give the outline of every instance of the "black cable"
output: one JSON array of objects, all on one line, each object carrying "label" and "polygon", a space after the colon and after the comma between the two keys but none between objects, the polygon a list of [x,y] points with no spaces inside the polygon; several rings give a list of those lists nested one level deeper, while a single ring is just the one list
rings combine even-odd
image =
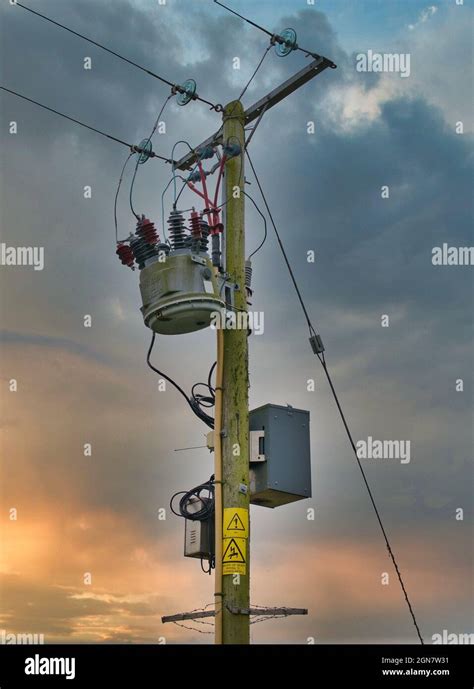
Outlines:
[{"label": "black cable", "polygon": [[262,218],[264,223],[264,236],[262,241],[252,253],[248,257],[248,261],[262,248],[266,241],[268,233],[267,230],[267,223],[264,214],[263,214],[253,198],[244,190],[242,190],[246,197],[249,198],[252,202],[255,208]]},{"label": "black cable", "polygon": [[[263,63],[268,53],[272,46],[270,44],[265,50],[262,57],[253,73],[248,82],[240,94],[237,100],[240,101],[246,92],[256,75]],[[234,111],[231,111],[231,115],[232,113]]]},{"label": "black cable", "polygon": [[[137,159],[130,187],[129,196],[130,209],[137,220],[139,220],[139,216],[135,211],[133,205],[133,193],[134,185],[137,174],[138,168],[140,164],[140,156],[137,156]],[[160,120],[160,118],[165,108],[172,96],[173,95],[169,95],[165,100],[160,110],[148,139],[151,145],[151,140],[155,132]]]},{"label": "black cable", "polygon": [[78,124],[101,135],[121,144],[127,146],[130,150],[131,145],[124,141],[95,128],[69,116],[62,113],[54,109],[44,105],[34,100],[16,92],[5,87],[1,86],[0,88],[5,91],[25,100],[35,104],[42,108],[54,113],[62,117]]},{"label": "black cable", "polygon": [[[174,515],[193,521],[206,521],[214,516],[215,506],[214,475],[213,474],[209,480],[187,491],[178,491],[170,498],[170,508]],[[199,509],[191,511],[189,509],[190,504],[196,504],[196,501],[200,501],[202,505]],[[178,512],[174,508],[173,503],[178,495],[182,496],[179,501]],[[209,493],[204,498],[201,493]]]},{"label": "black cable", "polygon": [[132,199],[133,193],[134,183],[136,178],[138,167],[138,160],[133,173],[133,174],[130,186],[129,195],[129,202],[130,208],[132,213],[138,221],[140,217],[135,211],[133,205],[133,197]]},{"label": "black cable", "polygon": [[[127,147],[134,153],[139,152],[137,153],[143,152],[139,148],[122,140],[84,123],[63,113],[45,105],[37,101],[5,87],[0,85],[0,89],[5,91],[22,99],[32,103],[44,109],[60,116],[81,126],[97,133],[111,140],[121,144]],[[169,163],[174,162],[151,151],[150,157],[154,157]]]},{"label": "black cable", "polygon": [[214,0],[214,2],[233,14],[235,15],[256,28],[257,28],[271,37],[273,37],[273,33],[269,31],[257,24],[246,18],[238,13],[217,0]]},{"label": "black cable", "polygon": [[[174,84],[166,79],[148,69],[110,49],[105,46],[74,30],[18,2],[14,3],[25,10],[82,39],[109,53],[135,67],[171,87],[175,91],[183,93],[184,89],[178,85]],[[198,100],[208,105],[217,112],[221,112],[222,106],[219,104],[215,105],[194,93],[191,100]]]},{"label": "black cable", "polygon": [[[237,99],[231,111],[227,117],[232,117],[234,111],[237,106],[237,102],[240,101],[254,79],[271,47],[272,46],[268,46],[253,73]],[[240,153],[240,167],[238,185],[239,187],[241,183],[243,167],[242,162],[242,150]],[[179,193],[174,202],[175,207],[184,189],[188,184],[188,180],[186,180],[180,190]],[[191,176],[198,165],[197,162],[190,173]],[[192,147],[188,144],[191,151],[193,151]],[[237,139],[240,146],[240,141],[235,137],[231,137]],[[226,202],[218,208],[222,208]],[[222,143],[225,145],[226,141]]]},{"label": "black cable", "polygon": [[[424,642],[415,615],[404,584],[403,579],[393,552],[378,509],[363,468],[359,458],[355,444],[328,370],[323,350],[323,352],[316,354],[323,367],[346,432],[355,456],[367,490],[381,530],[385,541],[386,546],[393,564],[420,642],[424,646]],[[270,210],[262,188],[248,152],[247,150],[247,155],[258,186],[277,238],[305,316],[311,334],[315,334],[315,330],[310,319],[291,267]]]},{"label": "black cable", "polygon": [[[215,406],[215,389],[212,385],[212,375],[218,362],[214,362],[209,372],[207,383],[200,382],[193,384],[191,391],[191,399],[201,408],[211,408]],[[195,389],[201,386],[208,390],[208,394],[195,393]]]},{"label": "black cable", "polygon": [[211,367],[211,368],[208,375],[208,384],[207,384],[209,389],[212,390],[213,394],[215,394],[215,389],[212,385],[212,376],[215,369],[217,365],[217,360]]},{"label": "black cable", "polygon": [[411,617],[421,644],[424,645],[424,641],[421,634],[414,612],[404,585],[403,579],[394,555],[379,512],[365,473],[359,458],[355,444],[336,392],[330,375],[327,366],[323,352],[322,357],[318,356],[320,360],[324,370],[340,415],[359,467],[381,530],[384,538],[387,549],[397,574],[398,579],[406,601]]},{"label": "black cable", "polygon": [[[188,491],[178,491],[171,497],[169,505],[172,513],[179,517],[189,520],[194,521],[214,523],[215,519],[215,500],[214,475],[212,475],[208,481]],[[215,555],[209,550],[208,555],[209,565],[207,569],[204,566],[202,557],[200,558],[201,568],[204,573],[210,574],[215,567]],[[173,502],[180,494],[182,496],[179,501],[178,511],[175,510]],[[202,506],[198,509],[189,510],[189,505],[195,505],[199,500]],[[211,541],[207,544],[211,549]],[[202,493],[208,493],[204,497]],[[212,533],[209,529],[207,533]]]},{"label": "black cable", "polygon": [[258,186],[264,203],[271,222],[278,242],[281,250],[296,292],[306,319],[310,332],[315,332],[312,324],[297,283],[292,269],[275,223],[265,196],[248,151],[246,150],[247,157],[255,177],[256,182]]},{"label": "black cable", "polygon": [[149,368],[173,385],[184,398],[194,413],[208,426],[212,429],[214,428],[214,419],[203,411],[196,400],[189,398],[185,392],[174,380],[152,365],[150,358],[155,342],[156,334],[154,331],[153,333],[151,341],[147,354],[146,361]]},{"label": "black cable", "polygon": [[[217,0],[214,0],[214,2],[225,9],[238,17],[247,23],[253,26],[268,35],[271,39],[271,45],[278,42],[280,44],[285,42],[281,37],[273,33],[261,26],[243,16],[238,13]],[[321,58],[325,60],[331,68],[336,68],[336,65],[329,59],[307,50],[297,45],[292,49],[298,50],[306,54],[306,56],[311,56],[316,59]]]},{"label": "black cable", "polygon": [[129,161],[133,154],[133,152],[131,152],[126,159],[122,169],[117,188],[114,201],[114,215],[115,233],[116,243],[118,243],[118,232],[117,211],[117,205],[119,193],[121,186],[126,167]]}]

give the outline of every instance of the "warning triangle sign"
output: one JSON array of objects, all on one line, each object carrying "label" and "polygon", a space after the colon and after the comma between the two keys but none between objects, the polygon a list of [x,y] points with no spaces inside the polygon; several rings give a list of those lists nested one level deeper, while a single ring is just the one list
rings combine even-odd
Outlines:
[{"label": "warning triangle sign", "polygon": [[223,562],[229,562],[244,563],[246,562],[245,557],[243,553],[236,540],[232,538],[229,542],[224,552],[223,558]]},{"label": "warning triangle sign", "polygon": [[230,520],[226,528],[227,531],[241,531],[245,532],[246,530],[244,525],[238,513],[236,511]]}]

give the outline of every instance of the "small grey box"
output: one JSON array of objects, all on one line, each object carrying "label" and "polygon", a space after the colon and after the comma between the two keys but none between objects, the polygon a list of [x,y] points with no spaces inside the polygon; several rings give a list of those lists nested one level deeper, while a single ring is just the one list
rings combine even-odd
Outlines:
[{"label": "small grey box", "polygon": [[[210,518],[203,521],[185,519],[185,538],[184,553],[185,557],[190,557],[208,559],[214,555],[215,548],[214,543],[214,515]],[[202,502],[208,500],[205,498],[197,498],[195,497],[190,500],[188,507],[189,512],[195,512],[202,508]]]},{"label": "small grey box", "polygon": [[272,508],[299,500],[311,497],[311,473],[309,411],[271,404],[267,404],[250,412],[249,422],[251,431],[264,431],[264,451],[265,461],[250,462],[250,503]]}]

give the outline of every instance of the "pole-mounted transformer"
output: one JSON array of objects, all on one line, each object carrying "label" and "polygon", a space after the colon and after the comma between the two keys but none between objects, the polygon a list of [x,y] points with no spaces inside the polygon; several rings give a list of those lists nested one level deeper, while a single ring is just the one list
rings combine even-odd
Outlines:
[{"label": "pole-mounted transformer", "polygon": [[116,252],[123,264],[134,269],[136,264],[140,272],[140,289],[142,300],[141,310],[145,324],[156,333],[167,335],[183,334],[203,329],[210,325],[212,314],[224,307],[208,250],[210,227],[199,213],[192,211],[190,218],[190,228],[186,227],[183,215],[179,210],[172,209],[168,221],[170,238],[168,243],[162,242],[153,223],[142,215],[138,220],[136,230],[127,240],[119,243]]}]

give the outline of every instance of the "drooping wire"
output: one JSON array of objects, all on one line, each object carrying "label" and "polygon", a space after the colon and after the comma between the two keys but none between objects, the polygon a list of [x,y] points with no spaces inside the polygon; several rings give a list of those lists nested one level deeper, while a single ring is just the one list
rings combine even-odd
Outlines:
[{"label": "drooping wire", "polygon": [[153,349],[156,337],[156,333],[153,332],[151,342],[147,353],[146,362],[150,369],[173,385],[178,392],[182,395],[190,407],[194,414],[208,426],[212,429],[214,426],[214,419],[201,409],[198,402],[193,397],[189,397],[183,389],[171,378],[158,369],[151,363],[150,359]]},{"label": "drooping wire", "polygon": [[133,152],[131,152],[126,159],[123,166],[118,183],[114,201],[114,212],[115,234],[115,238],[117,244],[118,242],[118,233],[117,210],[117,206],[118,198],[126,167],[129,161],[133,154]]},{"label": "drooping wire", "polygon": [[[176,516],[195,521],[206,521],[213,517],[215,509],[215,502],[214,475],[212,475],[209,480],[188,491],[178,491],[170,498],[170,509]],[[195,502],[198,500],[202,503],[202,507],[193,511],[188,510],[190,502]],[[174,501],[178,495],[182,496],[179,501],[178,511],[175,510],[173,505]],[[203,493],[208,493],[203,499],[202,495]]]},{"label": "drooping wire", "polygon": [[[324,352],[317,355],[325,373],[338,410],[355,457],[365,485],[388,551],[398,578],[400,586],[402,591],[420,642],[423,646],[424,641],[419,628],[416,617],[405,587],[403,579],[385,529],[371,489],[364,470],[358,455],[357,449],[340,403],[325,359]],[[266,208],[281,250],[286,263],[308,325],[311,336],[315,334],[315,330],[312,324],[283,245],[257,174],[248,152],[246,153]]]},{"label": "drooping wire", "polygon": [[262,218],[264,223],[264,236],[261,242],[257,247],[247,258],[250,259],[262,248],[266,241],[268,232],[267,231],[267,224],[266,219],[264,215],[258,206],[253,198],[244,190],[242,190],[245,195],[253,204],[255,208]]},{"label": "drooping wire", "polygon": [[[133,205],[133,193],[134,185],[137,174],[138,169],[140,162],[140,158],[138,155],[133,175],[131,182],[129,196],[130,207],[133,214],[138,220],[140,218],[135,211]],[[172,96],[173,95],[168,95],[163,104],[161,108],[154,124],[148,140],[150,143],[158,125],[163,112]]]},{"label": "drooping wire", "polygon": [[[188,146],[190,151],[193,152],[193,149],[189,142],[185,140],[177,140],[179,141],[175,142],[172,148],[172,158],[174,161],[174,152],[176,147],[180,144],[184,144]],[[176,193],[176,175],[174,175],[175,169],[174,165],[172,168],[173,175],[172,179],[173,181],[174,201],[175,206],[177,202]]]},{"label": "drooping wire", "polygon": [[[244,87],[236,101],[232,109],[227,117],[231,117],[234,111],[237,106],[237,102],[241,100],[241,99],[248,89],[263,63],[271,47],[271,45],[265,49],[262,57],[256,67],[250,78]],[[176,204],[184,189],[188,185],[188,181],[186,181],[181,188],[177,198],[175,192],[175,204]],[[242,158],[240,158],[241,163],[240,168],[238,186],[241,186],[243,167],[242,162]],[[199,163],[199,160],[191,170],[190,175],[194,172]],[[265,106],[255,127],[257,126],[262,116],[266,109]],[[184,142],[189,146],[191,152],[195,151],[188,142]],[[243,155],[241,151],[240,156]],[[231,137],[237,139],[237,137]]]},{"label": "drooping wire", "polygon": [[[207,383],[200,382],[193,384],[191,391],[191,397],[200,408],[213,408],[215,405],[215,389],[212,385],[212,376],[218,362],[214,362],[209,372]],[[202,387],[207,390],[207,394],[198,393],[194,391],[200,387]]]},{"label": "drooping wire", "polygon": [[[146,68],[99,43],[80,33],[52,19],[47,16],[16,1],[15,5],[31,13],[68,32],[88,42],[113,55],[123,61],[137,68],[172,88],[174,96],[174,91],[182,92],[181,87]],[[219,104],[215,105],[194,93],[192,100],[198,100],[208,105],[219,113],[223,107]]]}]

